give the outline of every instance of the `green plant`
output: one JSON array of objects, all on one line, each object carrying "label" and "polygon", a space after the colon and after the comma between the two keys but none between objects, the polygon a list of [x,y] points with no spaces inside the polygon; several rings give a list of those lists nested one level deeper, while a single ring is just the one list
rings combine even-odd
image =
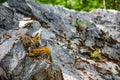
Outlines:
[{"label": "green plant", "polygon": [[75,22],[75,26],[78,31],[80,31],[81,27],[87,27],[91,24],[90,23],[89,21],[83,21],[79,22],[78,19],[75,19],[74,24]]},{"label": "green plant", "polygon": [[[104,9],[102,8],[106,7],[106,9],[113,9],[120,10],[120,4],[119,6],[120,0],[34,0],[37,2],[43,3],[46,4],[58,5],[63,6],[67,8],[72,9],[79,11],[90,11],[94,9],[100,8]],[[104,6],[104,1],[105,1],[105,5]]]},{"label": "green plant", "polygon": [[4,2],[8,0],[0,0],[0,3],[3,3]]},{"label": "green plant", "polygon": [[93,53],[91,53],[90,57],[95,60],[98,59],[100,59],[101,56],[97,48]]},{"label": "green plant", "polygon": [[80,31],[81,25],[78,21],[78,19],[75,19],[74,23],[75,23],[76,30],[79,31]]}]

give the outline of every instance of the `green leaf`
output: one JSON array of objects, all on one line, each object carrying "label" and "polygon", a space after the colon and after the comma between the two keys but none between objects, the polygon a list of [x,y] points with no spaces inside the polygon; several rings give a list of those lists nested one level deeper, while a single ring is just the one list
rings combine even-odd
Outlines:
[{"label": "green leaf", "polygon": [[0,3],[3,3],[8,0],[0,0]]}]

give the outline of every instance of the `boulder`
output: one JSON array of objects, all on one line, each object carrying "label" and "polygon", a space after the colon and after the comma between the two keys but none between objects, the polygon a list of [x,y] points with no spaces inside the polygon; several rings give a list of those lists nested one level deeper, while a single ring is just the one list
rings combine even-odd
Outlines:
[{"label": "boulder", "polygon": [[[2,69],[0,70],[4,72],[4,78],[10,80],[14,79],[17,80],[93,80],[120,80],[120,54],[119,27],[120,29],[119,11],[97,9],[90,12],[80,12],[72,10],[67,9],[59,6],[55,6],[45,5],[38,3],[36,3],[32,0],[8,0],[8,2],[4,3],[1,8],[2,13],[0,15],[4,15],[5,11],[11,11],[11,17],[4,16],[3,20],[2,16],[0,16],[0,44],[0,66]],[[27,52],[25,47],[21,41],[20,35],[26,34],[30,40],[37,35],[39,38],[40,45],[39,47],[40,49],[46,46],[50,49],[50,54],[48,59],[37,60],[27,55],[32,51],[28,51],[34,49],[33,45],[29,46]],[[12,14],[13,12],[16,16]],[[47,61],[50,60],[50,62]],[[5,24],[4,19],[5,19]]]}]

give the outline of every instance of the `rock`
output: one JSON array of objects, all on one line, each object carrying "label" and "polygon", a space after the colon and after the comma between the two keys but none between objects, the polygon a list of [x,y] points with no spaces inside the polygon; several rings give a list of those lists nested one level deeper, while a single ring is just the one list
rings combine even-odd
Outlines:
[{"label": "rock", "polygon": [[[12,36],[10,37],[3,42],[2,41],[2,45],[0,45],[1,52],[0,55],[1,53],[0,59],[2,66],[5,70],[7,73],[8,78],[9,80],[13,79],[18,80],[47,80],[53,79],[58,80],[63,80],[62,75],[61,69],[57,68],[59,69],[54,69],[54,65],[53,67],[52,64],[47,64],[45,60],[39,61],[40,60],[35,60],[26,56],[27,53],[26,52],[24,48],[24,46],[21,42],[20,38],[18,37],[22,34],[23,34],[27,33],[32,36],[36,29],[36,33],[37,31],[36,27],[37,29],[37,27],[41,26],[33,21],[33,25],[32,23],[31,26],[27,27],[29,28],[23,29],[11,30],[6,33],[0,35],[2,35],[6,34],[4,35],[8,36],[8,34]],[[33,28],[33,31],[30,30],[29,27]],[[6,37],[1,38],[3,39]],[[36,26],[34,25],[37,24]],[[55,76],[58,75],[60,76]],[[34,28],[35,26],[36,28]],[[31,32],[32,34],[30,34]],[[8,44],[10,45],[7,45]],[[5,49],[6,48],[8,49]]]},{"label": "rock", "polygon": [[110,35],[112,35],[112,38],[115,39],[120,42],[120,21],[119,16],[120,18],[120,12],[118,11],[113,10],[109,10],[105,11],[107,10],[98,9],[90,12],[92,13],[90,14],[93,14],[95,19],[95,23],[97,24],[97,27],[105,31],[105,32],[109,32]]},{"label": "rock", "polygon": [[[2,41],[0,47],[1,50],[0,55],[0,62],[5,56],[6,55],[7,55],[13,47],[14,43],[15,44],[18,37],[16,35],[22,34],[21,33],[21,32],[25,33],[26,31],[26,29],[23,30],[23,29],[19,30],[11,30],[6,33],[1,34],[1,36],[3,36],[0,41]],[[4,39],[4,40],[3,41],[3,39]],[[8,46],[8,44],[9,44],[9,45]]]},{"label": "rock", "polygon": [[[16,16],[12,15],[13,19],[17,19],[16,20],[10,20],[16,22],[14,23],[11,22],[10,26],[6,25],[7,26],[12,30],[8,30],[2,27],[1,26],[0,33],[0,55],[1,67],[5,72],[5,73],[9,80],[15,79],[16,80],[90,80],[94,79],[101,80],[114,80],[119,80],[120,78],[120,53],[119,30],[119,11],[114,11],[98,9],[90,12],[78,12],[73,10],[69,10],[65,8],[57,6],[51,6],[35,3],[34,1],[30,0],[8,0],[8,2],[5,2],[9,5],[7,7],[6,4],[2,5],[3,11],[6,12],[3,10],[10,11],[17,15]],[[39,41],[41,45],[39,48],[46,46],[50,49],[51,53],[48,59],[38,60],[34,59],[36,58],[27,57],[27,54],[29,54],[30,50],[34,48],[34,44],[30,46],[29,47],[28,51],[25,50],[24,46],[21,42],[20,35],[22,34],[26,34],[30,40],[37,35],[39,37]],[[100,54],[98,60],[90,55],[94,56],[95,51],[98,54]],[[4,24],[3,20],[0,15],[1,20],[0,24]],[[16,24],[20,26],[18,27],[14,27]],[[7,22],[8,21],[9,23],[9,19],[5,21]],[[3,13],[0,13],[1,14],[3,15]],[[6,15],[5,18],[7,18]],[[110,17],[113,16],[115,17]],[[112,26],[115,25],[114,27]],[[111,29],[112,31],[109,30]]]},{"label": "rock", "polygon": [[41,38],[46,40],[50,40],[51,38],[54,39],[56,38],[55,34],[51,32],[44,28],[43,29],[42,27]]},{"label": "rock", "polygon": [[[14,21],[13,23],[14,12],[10,9],[4,6],[1,6],[0,4],[0,25],[1,25],[3,29],[10,29],[12,26],[13,28]],[[9,27],[8,26],[9,24]]]},{"label": "rock", "polygon": [[0,78],[1,80],[5,80],[8,79],[4,70],[0,67]]},{"label": "rock", "polygon": [[27,0],[21,0],[23,1],[19,0],[18,1],[14,0],[9,0],[7,1],[9,6],[13,8],[15,8],[16,11],[23,14],[28,16],[29,14],[29,16],[32,15],[31,12],[31,10],[29,6],[25,4],[27,4],[27,1],[26,3]]},{"label": "rock", "polygon": [[12,29],[18,27],[18,24],[20,20],[25,16],[20,13],[15,12],[15,10],[11,8],[8,7],[6,3],[6,7],[5,5],[0,5],[0,28],[7,30]]}]

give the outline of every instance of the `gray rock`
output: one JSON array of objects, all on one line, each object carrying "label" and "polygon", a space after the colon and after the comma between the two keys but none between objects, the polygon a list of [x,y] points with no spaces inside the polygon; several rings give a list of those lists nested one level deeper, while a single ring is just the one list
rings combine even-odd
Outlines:
[{"label": "gray rock", "polygon": [[[119,80],[120,78],[120,50],[119,33],[120,21],[118,17],[119,17],[119,11],[114,11],[98,9],[91,12],[90,13],[86,12],[78,12],[73,10],[69,10],[65,8],[57,6],[50,6],[36,3],[31,0],[8,0],[8,2],[9,6],[7,10],[11,9],[16,16],[12,16],[14,17],[12,18],[19,19],[14,22],[21,21],[21,17],[22,18],[26,16],[31,18],[31,22],[25,25],[21,28],[17,28],[10,30],[8,30],[0,29],[3,32],[0,32],[0,55],[1,67],[5,69],[4,70],[8,79],[23,80],[78,80],[89,80],[93,79],[102,80]],[[39,40],[41,43],[41,48],[45,45],[47,45],[51,51],[51,54],[52,64],[48,64],[45,59],[40,61],[34,59],[29,57],[26,57],[27,52],[25,50],[18,36],[25,33],[30,36],[33,37],[38,33],[39,33]],[[95,52],[99,53],[100,55],[98,60],[98,57],[91,57],[91,55]],[[11,23],[12,27],[17,24],[14,24]],[[0,19],[3,20],[3,19],[1,17],[0,15]],[[3,24],[2,20],[0,24]],[[6,10],[6,7],[2,7],[5,8]],[[3,15],[3,13],[0,13],[1,14]]]},{"label": "gray rock", "polygon": [[9,0],[7,1],[9,6],[13,8],[15,8],[16,11],[28,16],[29,14],[29,16],[32,15],[31,12],[31,10],[29,6],[25,4],[27,4],[26,1],[28,0],[16,0],[18,1],[14,0]]},{"label": "gray rock", "polygon": [[41,37],[42,39],[49,40],[56,38],[55,34],[51,32],[44,28],[42,28]]},{"label": "gray rock", "polygon": [[120,21],[119,16],[120,18],[120,12],[118,11],[112,10],[108,10],[96,9],[98,10],[91,11],[91,15],[92,13],[95,19],[95,23],[97,24],[97,27],[105,31],[105,32],[109,32],[110,35],[112,35],[112,38],[115,39],[120,42]]},{"label": "gray rock", "polygon": [[8,79],[4,70],[0,67],[0,79],[5,80],[3,79]]},{"label": "gray rock", "polygon": [[[25,34],[26,33],[30,35],[31,37],[34,33],[38,32],[39,27],[38,29],[35,29],[41,25],[37,24],[34,20],[32,24],[27,27],[28,28],[22,29],[11,30],[6,33],[1,34],[1,35],[5,35],[2,39],[7,38],[5,37],[9,37],[3,42],[0,43],[3,45],[0,45],[0,51],[1,49],[0,55],[0,59],[2,66],[5,70],[7,75],[7,77],[9,80],[13,79],[18,80],[47,80],[51,79],[58,80],[63,80],[62,72],[60,68],[56,67],[53,67],[55,66],[51,64],[47,64],[45,59],[41,61],[35,60],[26,56],[27,55],[27,51],[26,53],[24,46],[21,41],[19,37],[21,34]],[[29,29],[30,27],[34,30]],[[34,26],[35,27],[37,27],[35,28],[32,27]],[[31,33],[33,34],[30,34]],[[10,45],[7,45],[8,44]]]},{"label": "gray rock", "polygon": [[7,30],[12,29],[18,27],[19,20],[23,18],[25,16],[20,13],[16,13],[16,11],[14,9],[10,8],[6,5],[0,5],[0,28]]},{"label": "gray rock", "polygon": [[[14,21],[13,23],[14,12],[10,9],[4,6],[1,6],[0,4],[0,25],[3,27],[0,27],[1,28],[6,29],[10,29],[12,26],[13,28]],[[8,26],[9,24],[9,27]]]}]

